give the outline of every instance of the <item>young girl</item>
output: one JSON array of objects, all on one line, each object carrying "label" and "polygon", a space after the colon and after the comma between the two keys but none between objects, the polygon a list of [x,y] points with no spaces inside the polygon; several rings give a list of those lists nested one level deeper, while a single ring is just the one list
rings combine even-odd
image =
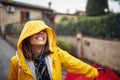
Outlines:
[{"label": "young girl", "polygon": [[43,21],[36,20],[34,21],[27,21],[21,33],[20,37],[18,41],[17,47],[17,51],[15,56],[11,58],[10,68],[9,73],[9,80],[62,80],[62,67],[63,67],[69,72],[75,73],[80,74],[78,73],[85,75],[86,77],[90,77],[95,78],[98,76],[98,72],[97,69],[87,64],[72,56],[67,52],[59,48],[56,44],[56,37],[55,33],[52,28],[48,27]]}]

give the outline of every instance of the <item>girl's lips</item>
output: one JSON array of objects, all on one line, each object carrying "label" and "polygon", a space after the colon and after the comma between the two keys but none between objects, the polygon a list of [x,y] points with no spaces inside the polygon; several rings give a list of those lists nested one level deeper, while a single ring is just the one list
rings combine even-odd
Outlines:
[{"label": "girl's lips", "polygon": [[45,39],[41,36],[39,36],[35,38],[38,39],[36,40],[42,41]]}]

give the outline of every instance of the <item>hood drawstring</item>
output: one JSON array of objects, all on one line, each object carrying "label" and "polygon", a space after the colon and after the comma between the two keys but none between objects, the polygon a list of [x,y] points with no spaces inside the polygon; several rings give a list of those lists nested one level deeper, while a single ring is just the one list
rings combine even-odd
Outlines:
[{"label": "hood drawstring", "polygon": [[40,80],[50,80],[50,74],[49,76],[47,65],[45,59],[46,55],[44,53],[44,46],[41,53],[39,56],[34,56],[34,59],[33,59],[35,67],[36,75],[37,79]]}]

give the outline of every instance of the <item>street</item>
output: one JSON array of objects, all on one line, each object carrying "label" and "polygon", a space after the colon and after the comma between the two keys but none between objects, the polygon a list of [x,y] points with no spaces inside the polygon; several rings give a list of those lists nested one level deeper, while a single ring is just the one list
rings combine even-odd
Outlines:
[{"label": "street", "polygon": [[0,35],[0,80],[8,80],[8,74],[10,62],[10,58],[14,55],[15,55],[15,49],[7,42],[3,39],[2,38]]}]

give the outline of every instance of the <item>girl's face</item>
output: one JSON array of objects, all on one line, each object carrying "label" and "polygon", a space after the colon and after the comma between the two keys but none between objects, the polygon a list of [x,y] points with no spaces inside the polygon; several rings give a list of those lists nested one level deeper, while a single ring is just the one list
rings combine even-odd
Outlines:
[{"label": "girl's face", "polygon": [[41,45],[42,46],[46,44],[47,40],[47,34],[46,30],[43,30],[38,33],[31,36],[30,37],[30,44],[33,46],[37,46]]}]

